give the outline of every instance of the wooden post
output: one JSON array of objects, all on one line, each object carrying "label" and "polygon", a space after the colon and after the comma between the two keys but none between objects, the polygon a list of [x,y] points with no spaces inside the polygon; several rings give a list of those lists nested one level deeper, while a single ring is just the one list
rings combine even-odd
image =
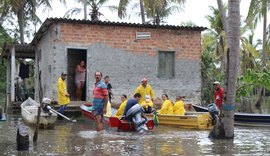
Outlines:
[{"label": "wooden post", "polygon": [[11,85],[10,87],[11,83],[11,62],[8,58],[7,61],[7,71],[6,75],[7,73],[6,78],[6,100],[5,107],[4,111],[7,112],[7,110],[10,106],[10,100],[11,96],[10,98]]},{"label": "wooden post", "polygon": [[15,100],[15,71],[16,73],[15,69],[16,71],[15,62],[15,46],[13,46],[11,50],[11,92],[10,90],[11,96],[11,102],[14,102]]},{"label": "wooden post", "polygon": [[28,127],[27,127],[24,125],[19,125],[18,129],[17,130],[17,150],[20,151],[24,151],[29,149],[29,140]]}]

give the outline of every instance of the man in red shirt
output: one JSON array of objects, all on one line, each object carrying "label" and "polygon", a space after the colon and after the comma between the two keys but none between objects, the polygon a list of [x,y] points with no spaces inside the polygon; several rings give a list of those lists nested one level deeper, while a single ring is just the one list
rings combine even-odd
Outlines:
[{"label": "man in red shirt", "polygon": [[215,89],[214,94],[214,99],[215,97],[214,102],[218,107],[220,111],[221,109],[222,111],[222,104],[224,93],[224,89],[220,86],[220,82],[216,81],[213,83],[214,87],[214,91]]}]

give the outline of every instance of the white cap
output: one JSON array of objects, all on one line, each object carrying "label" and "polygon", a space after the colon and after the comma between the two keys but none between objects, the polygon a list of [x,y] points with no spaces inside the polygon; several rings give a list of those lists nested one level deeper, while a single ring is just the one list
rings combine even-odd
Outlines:
[{"label": "white cap", "polygon": [[51,103],[51,99],[47,98],[43,98],[42,103],[49,104]]},{"label": "white cap", "polygon": [[214,80],[213,85],[219,85],[221,83],[219,81],[215,81]]}]

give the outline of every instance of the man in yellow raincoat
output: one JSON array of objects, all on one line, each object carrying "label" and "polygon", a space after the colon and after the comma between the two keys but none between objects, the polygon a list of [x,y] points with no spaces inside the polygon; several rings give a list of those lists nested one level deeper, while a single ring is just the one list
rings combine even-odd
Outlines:
[{"label": "man in yellow raincoat", "polygon": [[176,101],[173,108],[175,116],[176,115],[185,115],[185,112],[184,103],[182,99],[184,98],[180,96],[177,96],[176,99]]},{"label": "man in yellow raincoat", "polygon": [[158,114],[172,114],[170,115],[174,114],[173,111],[173,105],[171,101],[170,101],[168,96],[167,94],[163,94],[162,96],[162,100],[163,102],[162,107],[158,112]]},{"label": "man in yellow raincoat", "polygon": [[61,76],[58,80],[58,84],[57,82],[58,88],[58,103],[60,106],[60,111],[59,111],[62,115],[64,112],[64,111],[69,103],[70,103],[70,94],[68,93],[65,81],[67,74],[63,72],[61,75]]},{"label": "man in yellow raincoat", "polygon": [[140,93],[141,97],[139,101],[138,102],[140,105],[144,100],[145,102],[145,96],[148,95],[150,96],[152,101],[154,100],[154,92],[152,88],[148,83],[147,85],[147,79],[145,78],[144,77],[141,81],[141,85],[139,86],[138,87],[135,92],[134,95],[137,93]]},{"label": "man in yellow raincoat", "polygon": [[119,108],[116,113],[115,116],[116,117],[119,119],[121,119],[122,116],[124,112],[126,105],[127,101],[127,97],[124,93],[121,97],[121,99],[122,103],[120,104]]}]

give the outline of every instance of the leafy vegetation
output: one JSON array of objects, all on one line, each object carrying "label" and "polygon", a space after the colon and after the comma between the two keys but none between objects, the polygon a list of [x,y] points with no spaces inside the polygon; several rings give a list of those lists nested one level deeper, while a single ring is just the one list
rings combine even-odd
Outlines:
[{"label": "leafy vegetation", "polygon": [[[0,69],[0,105],[3,104],[4,99],[5,97],[6,79],[6,63],[3,59],[1,62]],[[7,42],[12,42],[12,39],[8,34],[4,28],[0,25],[0,53],[2,52],[4,45]]]}]

